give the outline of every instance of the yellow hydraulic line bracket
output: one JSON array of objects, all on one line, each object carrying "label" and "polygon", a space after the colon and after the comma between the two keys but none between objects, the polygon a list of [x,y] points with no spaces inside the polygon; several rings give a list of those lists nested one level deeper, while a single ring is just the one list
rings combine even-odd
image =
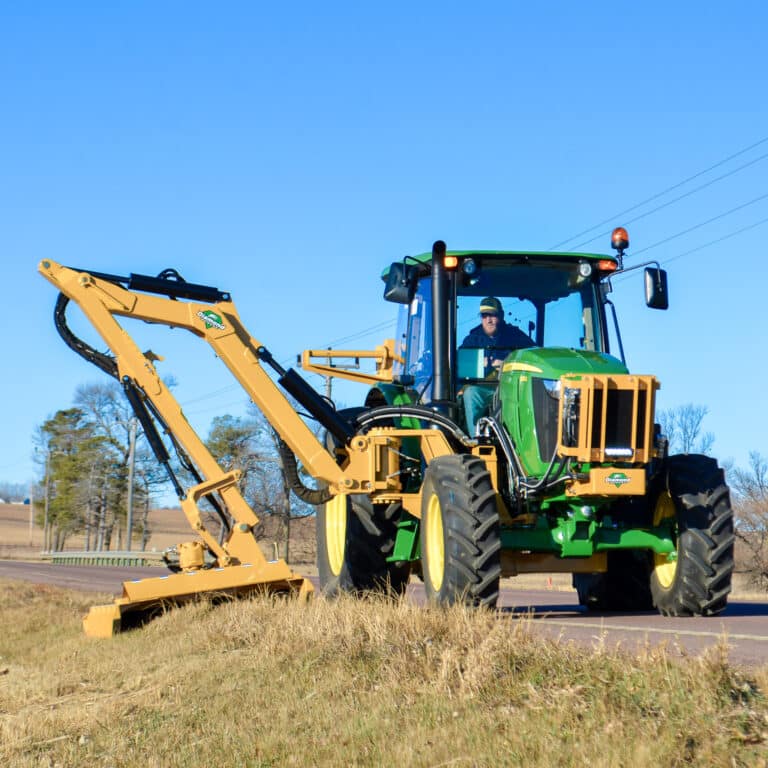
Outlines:
[{"label": "yellow hydraulic line bracket", "polygon": [[[403,363],[403,357],[395,354],[395,339],[387,339],[373,350],[305,350],[302,354],[301,368],[305,371],[328,377],[343,378],[368,384],[375,384],[379,382],[392,382],[393,366],[395,362]],[[375,361],[375,373],[369,373],[359,370],[361,359]],[[316,362],[319,359],[329,361],[326,363]]]}]

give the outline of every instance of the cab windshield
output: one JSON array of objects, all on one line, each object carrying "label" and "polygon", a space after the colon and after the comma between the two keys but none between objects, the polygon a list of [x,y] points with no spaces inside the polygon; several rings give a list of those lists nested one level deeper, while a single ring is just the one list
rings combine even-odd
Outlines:
[{"label": "cab windshield", "polygon": [[[488,368],[488,358],[469,351],[487,346],[482,317],[489,304],[500,308],[505,328],[495,334],[498,340],[498,355],[504,357],[515,349],[530,347],[558,347],[607,353],[601,330],[601,316],[597,290],[598,284],[586,262],[571,260],[530,260],[524,257],[487,259],[471,280],[459,275],[457,280],[456,353],[458,382],[484,378]],[[397,330],[397,351],[404,361],[395,373],[412,377],[418,391],[423,391],[422,400],[428,402],[432,367],[431,278],[425,277],[420,282],[413,303],[402,307]]]}]

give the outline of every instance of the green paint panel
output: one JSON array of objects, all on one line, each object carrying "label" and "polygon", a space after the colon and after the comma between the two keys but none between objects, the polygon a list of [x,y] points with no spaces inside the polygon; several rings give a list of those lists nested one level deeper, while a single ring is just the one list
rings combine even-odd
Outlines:
[{"label": "green paint panel", "polygon": [[503,528],[501,532],[502,548],[506,550],[554,554],[563,557],[586,557],[601,552],[622,549],[641,549],[650,550],[658,554],[670,554],[676,550],[669,525],[646,529],[620,529],[601,527],[594,521],[574,518],[562,519],[557,526],[551,528],[544,523],[530,528]]},{"label": "green paint panel", "polygon": [[[379,384],[376,388],[384,398],[387,405],[396,406],[403,406],[415,404],[419,395],[412,390],[406,389],[399,384]],[[419,438],[412,438],[406,437],[402,438],[401,449],[402,453],[414,459],[413,466],[419,466],[421,454]],[[422,428],[420,421],[412,417],[407,417],[400,419],[395,419],[394,423],[398,428],[418,430]],[[419,483],[417,478],[412,476],[405,476],[404,485],[405,492],[414,492],[418,489]]]},{"label": "green paint panel", "polygon": [[387,562],[414,561],[420,559],[419,521],[406,513],[403,518],[397,524],[397,533],[392,555],[387,558]]},{"label": "green paint panel", "polygon": [[540,477],[546,470],[550,457],[540,457],[532,390],[534,379],[558,380],[565,374],[587,375],[604,374],[628,374],[626,366],[614,357],[603,353],[563,348],[531,348],[512,352],[505,360],[505,364],[517,364],[529,369],[502,372],[499,393],[502,404],[503,422],[517,448],[526,471],[531,477]]}]

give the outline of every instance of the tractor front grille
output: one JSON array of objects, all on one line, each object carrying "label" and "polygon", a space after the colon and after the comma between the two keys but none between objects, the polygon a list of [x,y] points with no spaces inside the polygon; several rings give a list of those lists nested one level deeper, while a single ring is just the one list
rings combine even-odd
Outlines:
[{"label": "tractor front grille", "polygon": [[558,428],[559,441],[558,452],[561,456],[570,456],[581,462],[602,463],[617,462],[648,463],[654,454],[653,440],[655,393],[659,385],[654,376],[618,375],[568,375],[561,377],[561,389]]},{"label": "tractor front grille", "polygon": [[557,395],[553,396],[546,388],[544,379],[534,378],[532,382],[533,411],[539,455],[542,461],[549,462],[554,454],[557,447],[559,401]]}]

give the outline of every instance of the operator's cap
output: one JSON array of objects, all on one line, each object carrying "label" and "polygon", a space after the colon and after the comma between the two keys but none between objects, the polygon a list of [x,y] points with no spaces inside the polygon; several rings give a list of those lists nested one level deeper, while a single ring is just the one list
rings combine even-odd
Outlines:
[{"label": "operator's cap", "polygon": [[499,316],[503,316],[503,308],[501,302],[496,297],[487,297],[480,302],[480,313],[493,313]]}]

